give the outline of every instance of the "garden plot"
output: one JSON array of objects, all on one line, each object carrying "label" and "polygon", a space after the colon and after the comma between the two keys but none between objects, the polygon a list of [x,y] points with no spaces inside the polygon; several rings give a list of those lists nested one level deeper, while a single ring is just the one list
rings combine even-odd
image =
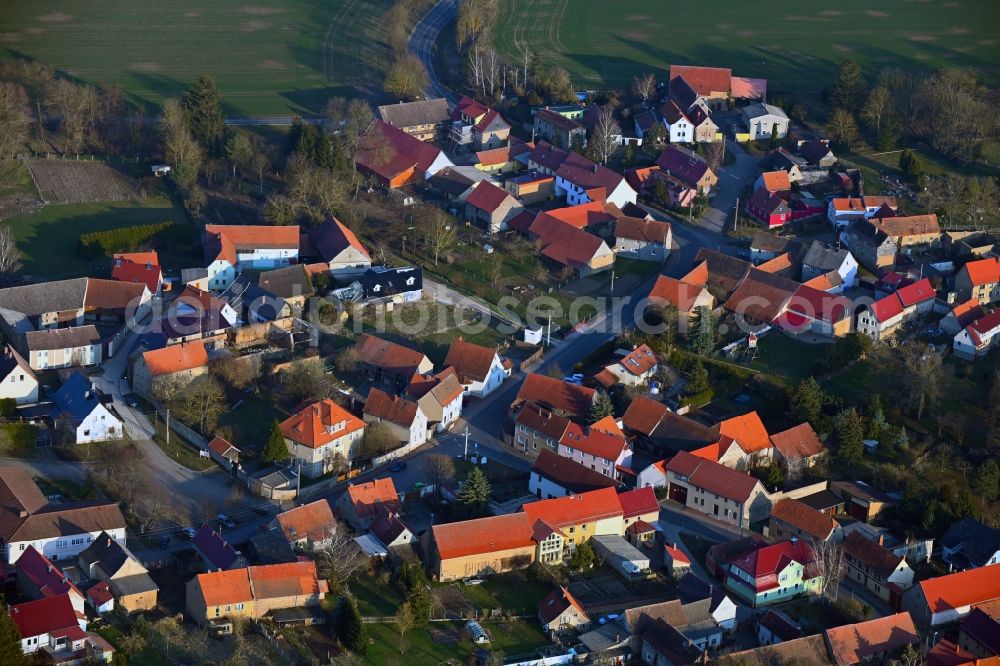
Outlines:
[{"label": "garden plot", "polygon": [[47,203],[60,203],[93,202],[132,199],[140,196],[138,184],[135,180],[102,162],[38,159],[28,160],[28,165],[38,190],[41,199]]}]

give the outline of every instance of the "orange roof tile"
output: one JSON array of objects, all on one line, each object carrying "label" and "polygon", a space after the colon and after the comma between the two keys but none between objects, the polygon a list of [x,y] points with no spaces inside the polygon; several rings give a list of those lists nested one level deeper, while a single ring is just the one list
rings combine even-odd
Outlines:
[{"label": "orange roof tile", "polygon": [[431,530],[440,558],[444,560],[471,555],[534,547],[533,528],[535,521],[528,513],[515,513],[445,524],[432,525]]},{"label": "orange roof tile", "polygon": [[781,499],[771,509],[771,517],[789,524],[818,539],[823,540],[827,539],[838,524],[833,518],[795,499]]},{"label": "orange roof tile", "polygon": [[324,400],[311,404],[281,423],[279,427],[283,436],[288,439],[311,448],[317,448],[365,427],[364,422],[330,399]]},{"label": "orange roof tile", "polygon": [[478,164],[485,166],[496,166],[506,164],[510,159],[510,146],[503,146],[503,147],[476,152],[476,157]]},{"label": "orange roof tile", "polygon": [[533,502],[523,505],[521,510],[532,518],[532,523],[536,520],[542,520],[546,523],[560,529],[607,518],[624,515],[615,488],[605,488],[571,496]]},{"label": "orange roof tile", "polygon": [[996,283],[1000,281],[1000,258],[991,258],[967,262],[962,270],[968,273],[972,285],[976,286]]},{"label": "orange roof tile", "polygon": [[921,641],[908,611],[894,615],[849,625],[845,625],[828,629],[826,634],[834,664],[843,665],[858,664],[884,653],[893,653],[906,645],[917,644]]},{"label": "orange roof tile", "polygon": [[957,319],[960,326],[964,328],[976,320],[982,317],[985,313],[978,299],[972,298],[965,302],[954,306],[951,313]]},{"label": "orange roof tile", "polygon": [[391,477],[385,477],[368,482],[348,485],[347,495],[356,512],[360,516],[369,515],[375,511],[375,507],[380,504],[391,506],[399,501],[399,497]]},{"label": "orange roof tile", "polygon": [[[695,302],[704,289],[704,283],[696,284],[661,275],[657,279],[648,295],[651,302],[662,302],[675,306],[679,312],[689,312],[694,306]],[[707,267],[704,267],[705,278],[707,281]]]},{"label": "orange roof tile", "polygon": [[417,417],[418,407],[417,403],[398,396],[391,396],[378,388],[371,388],[364,406],[364,414],[401,426],[408,429]]},{"label": "orange roof tile", "polygon": [[183,343],[145,352],[142,356],[151,376],[155,377],[207,366],[208,362],[208,355],[205,345],[201,340],[196,342]]},{"label": "orange roof tile", "polygon": [[444,367],[453,367],[461,383],[470,383],[474,381],[484,382],[487,378],[497,355],[494,349],[465,341],[460,335],[452,342],[444,363]]},{"label": "orange roof tile", "polygon": [[416,369],[427,359],[425,355],[411,348],[364,333],[353,347],[359,361],[365,363],[411,376]]},{"label": "orange roof tile", "polygon": [[770,438],[765,427],[756,411],[752,411],[746,414],[724,420],[720,424],[720,432],[736,441],[739,446],[747,453],[752,453],[771,448]]},{"label": "orange roof tile", "polygon": [[791,189],[791,183],[789,175],[787,171],[773,171],[760,174],[763,180],[764,188],[771,193],[783,192]]},{"label": "orange roof tile", "polygon": [[941,231],[936,214],[895,217],[872,220],[872,223],[890,237],[902,237],[914,235],[940,234]]},{"label": "orange roof tile", "polygon": [[326,581],[318,580],[316,563],[312,561],[298,561],[298,562],[249,567],[248,571],[255,599],[269,599],[285,597],[294,597],[309,596],[324,593],[326,589]]},{"label": "orange roof tile", "polygon": [[717,462],[722,452],[722,442],[716,442],[691,451],[691,455],[715,462]]},{"label": "orange roof tile", "polygon": [[479,209],[491,214],[498,210],[501,205],[509,199],[514,200],[508,192],[487,181],[480,181],[466,198],[465,203]]},{"label": "orange roof tile", "polygon": [[277,515],[276,521],[288,541],[293,542],[305,539],[315,542],[326,540],[335,529],[335,520],[329,503],[325,498],[289,510]]},{"label": "orange roof tile", "polygon": [[299,249],[300,231],[299,226],[233,225],[219,225],[207,224],[205,228],[206,244],[215,258],[225,259],[232,264],[237,263],[237,254],[239,250],[266,249]]},{"label": "orange roof tile", "polygon": [[701,261],[687,274],[681,278],[681,282],[704,287],[708,284],[710,274],[708,263],[707,261]]},{"label": "orange roof tile", "polygon": [[757,266],[756,269],[769,273],[778,273],[789,270],[793,267],[793,264],[790,253],[786,252],[775,257]]},{"label": "orange roof tile", "polygon": [[587,615],[583,607],[573,596],[566,587],[560,586],[558,590],[555,590],[550,593],[538,603],[539,614],[544,623],[548,624],[557,618],[570,607],[575,608],[585,619]]},{"label": "orange roof tile", "polygon": [[593,389],[576,385],[554,378],[530,372],[525,378],[515,400],[514,407],[526,401],[531,401],[546,408],[561,411],[578,416],[583,416],[587,414],[596,393]]},{"label": "orange roof tile", "polygon": [[253,593],[250,584],[249,570],[244,568],[201,574],[195,577],[207,607],[226,605],[249,602],[253,600]]},{"label": "orange roof tile", "polygon": [[806,422],[776,434],[770,437],[771,442],[786,460],[791,460],[799,458],[808,458],[824,452],[826,448],[815,431],[810,424]]},{"label": "orange roof tile", "polygon": [[625,428],[648,436],[653,432],[663,419],[664,414],[669,413],[669,408],[665,405],[645,396],[639,395],[632,400],[622,417],[622,421]]},{"label": "orange roof tile", "polygon": [[682,77],[687,84],[700,95],[707,96],[713,93],[730,94],[732,85],[732,78],[731,69],[714,67],[694,66],[671,65],[669,76],[671,82],[678,77]]},{"label": "orange roof tile", "polygon": [[990,565],[937,577],[918,582],[931,612],[938,613],[950,609],[960,609],[967,606],[1000,598],[1000,565]]},{"label": "orange roof tile", "polygon": [[613,221],[615,217],[607,212],[604,203],[599,200],[586,203],[547,211],[547,215],[579,229],[584,229],[593,225]]},{"label": "orange roof tile", "polygon": [[621,359],[618,363],[627,371],[633,375],[637,376],[641,376],[648,372],[657,365],[658,361],[656,356],[647,344],[642,344]]},{"label": "orange roof tile", "polygon": [[597,458],[616,462],[627,447],[627,443],[623,436],[613,435],[603,431],[590,428],[586,428],[575,423],[570,423],[559,442],[560,445],[585,453]]},{"label": "orange roof tile", "polygon": [[607,433],[619,437],[625,437],[624,433],[618,425],[613,416],[609,415],[592,424],[591,429]]}]

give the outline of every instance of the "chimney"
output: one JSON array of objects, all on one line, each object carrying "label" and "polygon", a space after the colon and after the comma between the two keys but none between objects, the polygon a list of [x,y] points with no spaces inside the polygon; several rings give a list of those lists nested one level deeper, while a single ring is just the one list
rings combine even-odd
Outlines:
[{"label": "chimney", "polygon": [[51,573],[54,567],[50,564],[47,567],[47,572]]}]

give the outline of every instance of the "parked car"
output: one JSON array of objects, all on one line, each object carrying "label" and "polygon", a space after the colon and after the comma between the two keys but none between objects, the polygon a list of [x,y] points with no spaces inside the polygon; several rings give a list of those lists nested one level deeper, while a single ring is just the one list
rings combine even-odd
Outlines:
[{"label": "parked car", "polygon": [[197,532],[194,528],[190,527],[186,527],[181,530],[182,533],[187,539],[192,540],[196,536]]},{"label": "parked car", "polygon": [[218,514],[216,517],[219,522],[226,527],[231,529],[236,527],[238,525],[235,521],[224,514]]},{"label": "parked car", "polygon": [[396,473],[406,469],[407,465],[406,461],[399,461],[392,465],[390,469],[390,473]]}]

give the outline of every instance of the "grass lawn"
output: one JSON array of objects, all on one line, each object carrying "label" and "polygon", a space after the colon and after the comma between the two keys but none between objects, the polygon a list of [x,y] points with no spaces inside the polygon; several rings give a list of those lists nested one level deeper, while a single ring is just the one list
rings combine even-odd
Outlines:
[{"label": "grass lawn", "polygon": [[259,455],[270,433],[275,420],[282,421],[290,415],[276,406],[267,391],[260,394],[244,394],[242,403],[228,410],[220,416],[219,427],[228,427],[232,428],[233,443],[242,450],[255,455]]},{"label": "grass lawn", "polygon": [[876,7],[865,0],[847,0],[833,5],[819,0],[771,2],[764,8],[754,3],[726,2],[688,5],[681,11],[658,0],[634,0],[624,5],[600,0],[512,0],[502,3],[496,38],[498,49],[518,63],[526,44],[541,67],[559,65],[570,71],[576,85],[628,87],[635,75],[653,70],[662,81],[671,63],[731,67],[736,75],[768,78],[770,92],[820,92],[829,82],[838,63],[849,57],[859,60],[869,76],[886,67],[912,68],[918,66],[929,72],[937,66],[976,67],[995,84],[998,71],[991,65],[1000,59],[995,27],[1000,24],[1000,4],[984,1],[968,3],[898,3]]},{"label": "grass lawn", "polygon": [[250,3],[243,0],[175,0],[163,3],[110,0],[82,3],[72,0],[48,0],[44,3],[8,2],[0,16],[0,57],[21,57],[45,62],[85,82],[118,85],[136,102],[159,105],[165,98],[179,96],[201,73],[215,77],[222,94],[226,112],[231,116],[319,114],[329,95],[370,96],[379,92],[389,56],[382,18],[393,0],[284,0],[274,3]]},{"label": "grass lawn", "polygon": [[[45,206],[35,213],[12,218],[6,222],[12,226],[22,257],[23,268],[20,274],[37,279],[60,279],[84,276],[109,276],[111,266],[110,258],[84,259],[79,252],[79,236],[90,232],[170,221],[182,224],[188,224],[187,212],[166,197],[151,197],[146,199],[97,203],[79,203]],[[200,247],[195,247],[196,235],[192,226],[190,245],[159,248],[161,261],[166,265],[184,260],[200,252]]]},{"label": "grass lawn", "polygon": [[806,343],[775,333],[761,338],[758,343],[759,354],[748,366],[766,373],[783,377],[793,384],[812,375],[815,364],[830,350],[830,345]]},{"label": "grass lawn", "polygon": [[172,430],[170,434],[169,443],[167,443],[165,424],[157,418],[155,424],[156,432],[153,440],[169,458],[194,471],[205,471],[216,465],[210,458],[200,456],[197,447],[187,441],[176,432]]},{"label": "grass lawn", "polygon": [[553,589],[552,585],[515,573],[491,576],[482,584],[462,587],[465,594],[479,609],[507,609],[517,614],[534,612],[539,601]]}]

